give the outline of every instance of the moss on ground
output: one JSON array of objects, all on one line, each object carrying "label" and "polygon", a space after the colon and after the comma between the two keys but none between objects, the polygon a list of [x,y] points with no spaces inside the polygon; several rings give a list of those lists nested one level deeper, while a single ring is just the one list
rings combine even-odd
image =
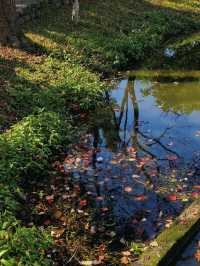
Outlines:
[{"label": "moss on ground", "polygon": [[199,208],[200,200],[198,199],[194,202],[186,209],[183,212],[175,221],[170,227],[166,229],[161,233],[158,236],[151,246],[151,243],[147,250],[145,250],[138,262],[137,261],[136,266],[154,266],[158,265],[167,266],[173,265],[175,260],[182,250],[187,244],[190,239],[199,228],[200,212]]}]

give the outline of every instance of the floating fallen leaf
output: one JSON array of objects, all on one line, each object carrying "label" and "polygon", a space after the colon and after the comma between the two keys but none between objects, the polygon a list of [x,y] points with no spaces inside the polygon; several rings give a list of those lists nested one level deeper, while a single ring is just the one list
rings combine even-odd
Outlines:
[{"label": "floating fallen leaf", "polygon": [[167,199],[169,200],[167,201],[176,201],[177,200],[177,196],[174,194],[170,194],[172,195],[168,195]]},{"label": "floating fallen leaf", "polygon": [[194,188],[192,189],[199,190],[200,190],[200,185],[196,185],[192,187]]},{"label": "floating fallen leaf", "polygon": [[133,191],[132,187],[128,186],[127,185],[124,189],[125,192],[129,193]]},{"label": "floating fallen leaf", "polygon": [[111,160],[110,163],[114,165],[118,164],[118,161],[114,160]]},{"label": "floating fallen leaf", "polygon": [[165,157],[170,161],[173,161],[178,159],[179,158],[175,155],[169,155]]},{"label": "floating fallen leaf", "polygon": [[140,176],[136,174],[134,174],[133,173],[132,178],[139,178]]},{"label": "floating fallen leaf", "polygon": [[136,161],[136,158],[132,157],[130,158],[128,158],[128,161],[132,162],[130,161]]},{"label": "floating fallen leaf", "polygon": [[87,204],[87,200],[83,199],[85,200],[80,200],[79,203],[80,206],[86,206]]},{"label": "floating fallen leaf", "polygon": [[199,193],[197,192],[192,192],[191,194],[192,198],[198,198],[199,197]]},{"label": "floating fallen leaf", "polygon": [[199,263],[200,261],[200,250],[198,250],[194,255],[194,256]]},{"label": "floating fallen leaf", "polygon": [[104,199],[104,197],[103,196],[100,196],[96,197],[96,200],[101,201],[105,200]]},{"label": "floating fallen leaf", "polygon": [[145,195],[137,195],[139,196],[135,196],[134,199],[137,201],[143,201],[147,198],[146,197]]}]

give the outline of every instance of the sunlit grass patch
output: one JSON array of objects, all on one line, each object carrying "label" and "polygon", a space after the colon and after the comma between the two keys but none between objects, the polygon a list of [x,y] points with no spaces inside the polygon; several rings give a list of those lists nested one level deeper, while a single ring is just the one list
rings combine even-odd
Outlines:
[{"label": "sunlit grass patch", "polygon": [[190,1],[186,0],[146,0],[149,2],[158,6],[172,8],[177,10],[190,11],[197,13],[200,13],[200,2],[197,0]]}]

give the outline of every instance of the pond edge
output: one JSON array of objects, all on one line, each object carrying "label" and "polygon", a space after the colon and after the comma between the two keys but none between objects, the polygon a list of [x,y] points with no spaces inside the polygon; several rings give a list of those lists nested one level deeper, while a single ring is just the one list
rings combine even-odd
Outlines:
[{"label": "pond edge", "polygon": [[194,236],[199,230],[200,226],[200,198],[198,198],[182,212],[178,218],[174,222],[170,227],[161,232],[158,236],[154,241],[154,243],[158,243],[155,246],[150,244],[149,246],[143,253],[137,262],[134,263],[134,266],[174,266],[177,260],[183,250],[189,243]]}]

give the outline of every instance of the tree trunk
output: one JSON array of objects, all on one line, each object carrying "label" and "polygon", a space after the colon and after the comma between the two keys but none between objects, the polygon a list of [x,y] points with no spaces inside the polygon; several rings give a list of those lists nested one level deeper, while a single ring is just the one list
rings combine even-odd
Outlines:
[{"label": "tree trunk", "polygon": [[72,13],[72,21],[75,21],[73,22],[78,23],[79,19],[79,0],[73,0]]},{"label": "tree trunk", "polygon": [[0,44],[3,45],[8,45],[19,46],[19,42],[17,36],[17,28],[15,24],[16,14],[16,9],[15,0],[0,0]]}]

